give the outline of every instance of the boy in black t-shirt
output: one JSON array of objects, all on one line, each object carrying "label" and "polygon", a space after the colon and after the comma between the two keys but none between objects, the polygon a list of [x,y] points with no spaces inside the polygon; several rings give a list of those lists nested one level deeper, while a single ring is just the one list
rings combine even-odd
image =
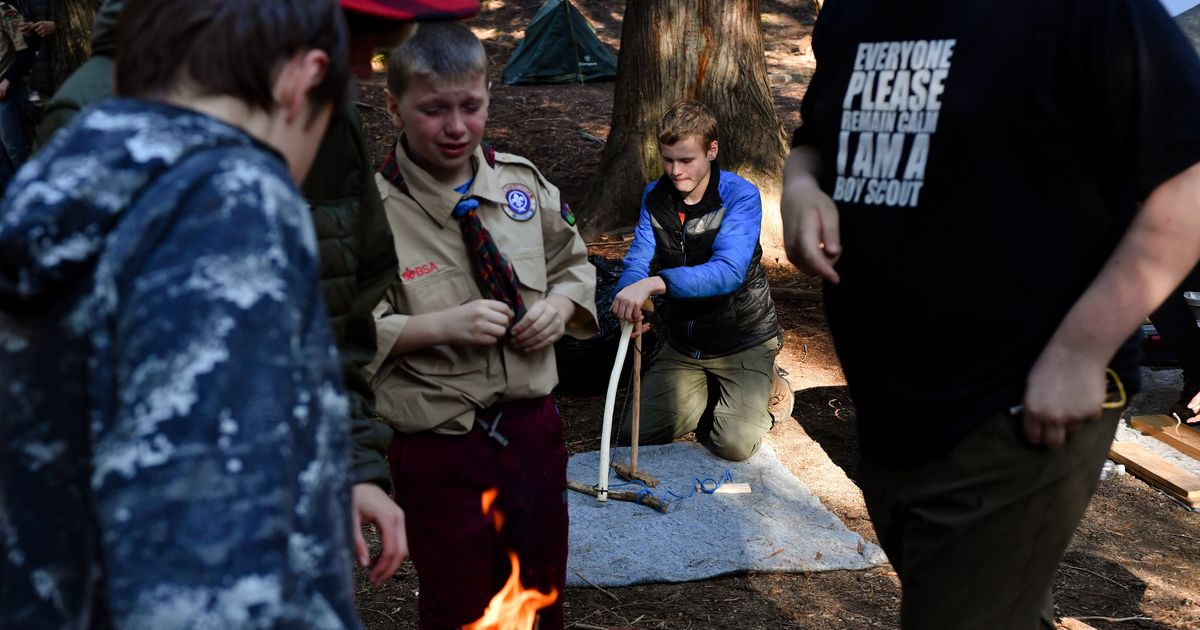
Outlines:
[{"label": "boy in black t-shirt", "polygon": [[[803,102],[803,120],[786,167],[783,215],[788,256],[800,269],[826,278],[826,310],[857,410],[861,462],[858,476],[876,531],[903,583],[902,623],[911,628],[1009,628],[1054,627],[1048,585],[1095,488],[1121,409],[1106,402],[1106,374],[1130,393],[1137,387],[1136,347],[1126,339],[1200,257],[1200,92],[1200,61],[1158,2],[1107,0],[894,3],[881,0],[843,0],[825,7],[813,35],[818,68]],[[934,321],[951,342],[913,352],[909,339]],[[866,317],[880,303],[896,305],[887,318]],[[996,29],[1019,14],[1021,27]]]}]

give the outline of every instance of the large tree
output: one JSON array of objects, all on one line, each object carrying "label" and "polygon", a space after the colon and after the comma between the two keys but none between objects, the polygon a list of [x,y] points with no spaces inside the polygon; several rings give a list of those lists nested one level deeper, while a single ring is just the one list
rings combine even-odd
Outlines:
[{"label": "large tree", "polygon": [[590,236],[617,227],[635,224],[643,185],[662,174],[655,130],[659,118],[674,100],[687,97],[701,100],[713,111],[721,123],[719,162],[722,169],[733,171],[759,185],[764,197],[764,241],[778,241],[779,180],[786,149],[786,137],[773,105],[768,83],[758,0],[626,0],[611,128],[597,175],[582,203],[584,232]]}]

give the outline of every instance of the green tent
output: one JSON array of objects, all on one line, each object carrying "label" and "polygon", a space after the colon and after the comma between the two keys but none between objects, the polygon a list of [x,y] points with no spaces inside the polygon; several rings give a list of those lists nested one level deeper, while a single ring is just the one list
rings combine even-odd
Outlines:
[{"label": "green tent", "polygon": [[592,26],[569,0],[546,0],[526,30],[524,39],[513,53],[504,69],[502,76],[504,84],[556,84],[612,78],[616,76],[617,64],[615,53],[599,40]]}]

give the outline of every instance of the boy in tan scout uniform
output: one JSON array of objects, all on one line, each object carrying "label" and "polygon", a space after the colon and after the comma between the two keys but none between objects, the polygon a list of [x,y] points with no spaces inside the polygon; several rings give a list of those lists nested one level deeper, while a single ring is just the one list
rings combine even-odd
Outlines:
[{"label": "boy in tan scout uniform", "polygon": [[[488,110],[487,61],[482,45],[466,27],[457,24],[423,25],[414,38],[389,55],[388,108],[401,136],[377,177],[399,260],[398,276],[375,311],[379,344],[371,370],[378,410],[399,432],[390,452],[397,501],[405,511],[409,545],[420,580],[420,628],[457,628],[478,619],[511,572],[508,550],[519,554],[523,586],[562,593],[567,555],[566,456],[561,420],[550,394],[557,381],[553,343],[565,333],[584,338],[595,333],[595,275],[569,209],[555,188],[525,159],[480,146]],[[542,630],[563,628],[561,598],[540,612]],[[489,515],[481,511],[481,495],[495,487],[499,495]]]}]

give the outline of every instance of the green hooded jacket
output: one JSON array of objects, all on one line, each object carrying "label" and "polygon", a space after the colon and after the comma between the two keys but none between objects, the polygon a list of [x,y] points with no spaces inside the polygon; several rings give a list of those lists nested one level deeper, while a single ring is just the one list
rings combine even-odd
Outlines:
[{"label": "green hooded jacket", "polygon": [[374,412],[374,395],[362,369],[373,359],[376,348],[376,333],[373,309],[380,302],[397,271],[397,261],[392,238],[363,137],[361,120],[355,109],[351,108],[333,117],[302,190],[312,206],[312,214],[319,242],[322,290],[339,350],[350,407],[355,483],[373,482],[388,490],[390,486],[390,474],[385,455],[393,437],[393,429]]}]

